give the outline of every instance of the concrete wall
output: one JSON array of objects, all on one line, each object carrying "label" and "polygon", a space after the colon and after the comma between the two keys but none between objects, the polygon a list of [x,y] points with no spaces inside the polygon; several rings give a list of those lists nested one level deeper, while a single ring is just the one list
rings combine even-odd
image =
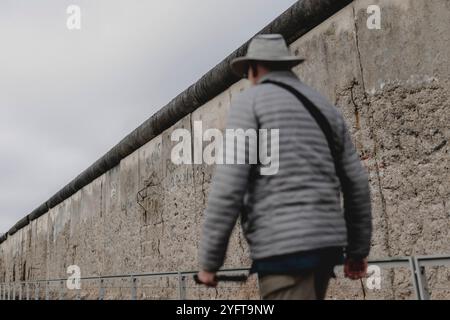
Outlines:
[{"label": "concrete wall", "polygon": [[[345,116],[362,160],[370,175],[374,220],[374,233],[371,257],[434,254],[450,254],[450,178],[449,161],[450,113],[449,104],[450,76],[448,58],[450,54],[450,2],[446,0],[360,0],[354,2],[293,43],[291,47],[296,54],[306,57],[308,61],[294,70],[304,81],[316,88],[337,105]],[[0,282],[67,277],[66,268],[70,265],[79,265],[84,276],[197,269],[197,245],[210,183],[214,168],[206,165],[176,166],[170,161],[171,132],[177,128],[191,129],[194,120],[202,120],[205,127],[223,127],[232,96],[245,88],[249,84],[241,80],[127,157],[117,166],[0,244]],[[368,298],[385,299],[407,299],[413,297],[410,276],[406,270],[383,270],[382,290],[367,291]],[[189,283],[188,297],[257,298],[256,284],[253,280],[240,289],[224,286],[219,290],[201,289]],[[141,281],[138,296],[147,298],[176,297],[175,280],[162,277],[159,281]],[[233,234],[225,267],[249,266],[247,247],[238,225]],[[450,273],[446,269],[434,268],[427,272],[433,298],[450,298]],[[363,298],[360,284],[339,278],[332,281],[328,298]],[[367,6],[378,3],[382,10],[382,30],[369,30],[366,26]],[[118,281],[107,285],[106,296],[110,298],[128,297]],[[83,290],[83,298],[93,297],[97,290]]]}]

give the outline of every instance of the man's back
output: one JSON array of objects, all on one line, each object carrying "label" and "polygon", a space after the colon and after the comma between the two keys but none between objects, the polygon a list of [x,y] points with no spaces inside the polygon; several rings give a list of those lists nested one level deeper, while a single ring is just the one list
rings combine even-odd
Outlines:
[{"label": "man's back", "polygon": [[[235,98],[230,109],[227,128],[234,129],[279,129],[279,171],[272,175],[261,175],[257,169],[258,165],[218,165],[209,198],[200,255],[201,263],[213,270],[222,264],[226,246],[223,240],[228,237],[238,214],[242,214],[245,235],[250,245],[252,259],[259,259],[296,252],[347,245],[347,235],[357,237],[358,241],[351,239],[350,254],[363,257],[368,254],[371,229],[370,198],[366,174],[355,151],[342,117],[338,110],[319,94],[302,83],[292,71],[275,71],[263,76],[257,85],[245,91]],[[285,83],[297,89],[313,102],[326,117],[334,132],[336,141],[340,142],[343,170],[346,181],[343,186],[346,210],[342,211],[340,191],[341,183],[336,175],[333,158],[325,137],[319,126],[301,103],[289,92],[272,84],[260,84],[265,80],[273,80]]]},{"label": "man's back", "polygon": [[[248,221],[245,226],[247,239],[254,244],[252,248],[252,258],[257,259],[270,256],[333,246],[346,246],[346,228],[340,200],[339,181],[335,173],[334,163],[326,140],[320,128],[308,112],[291,93],[271,84],[260,84],[248,90],[243,98],[252,100],[254,112],[261,129],[279,129],[279,171],[273,175],[254,175],[249,183],[250,187],[247,204]],[[335,131],[340,133],[343,124],[342,119],[333,107],[328,104],[322,97],[301,83],[291,71],[273,72],[260,80],[270,79],[286,83],[299,90],[315,103],[326,116]]]}]

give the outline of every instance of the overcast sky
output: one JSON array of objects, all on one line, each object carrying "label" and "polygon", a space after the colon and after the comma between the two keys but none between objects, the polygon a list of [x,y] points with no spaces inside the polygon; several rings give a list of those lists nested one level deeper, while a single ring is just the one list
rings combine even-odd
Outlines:
[{"label": "overcast sky", "polygon": [[[292,0],[119,0],[87,0],[83,1],[47,0],[0,0],[0,233],[5,232],[16,222],[46,200],[106,152],[126,135],[219,62],[296,1]],[[81,30],[67,30],[67,7],[73,3],[81,8]]]}]

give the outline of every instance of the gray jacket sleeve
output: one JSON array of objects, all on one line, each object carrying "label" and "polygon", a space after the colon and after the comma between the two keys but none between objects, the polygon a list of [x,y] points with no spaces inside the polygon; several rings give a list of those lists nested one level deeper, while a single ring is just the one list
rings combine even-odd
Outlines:
[{"label": "gray jacket sleeve", "polygon": [[[223,264],[230,236],[243,204],[243,199],[247,189],[250,168],[250,164],[217,164],[209,195],[207,206],[205,213],[205,221],[202,230],[199,252],[199,258],[201,270],[212,271],[217,271]],[[251,94],[251,89],[239,94],[231,104],[226,127],[228,129],[257,129],[258,125],[253,108],[253,98]],[[246,151],[238,149],[235,154]],[[248,151],[248,140],[245,146]]]},{"label": "gray jacket sleeve", "polygon": [[347,256],[356,259],[366,258],[369,254],[372,230],[371,203],[369,185],[367,172],[363,167],[351,139],[350,134],[344,121],[342,134],[344,141],[341,162],[344,179],[341,183],[344,201],[344,213],[347,227],[348,245],[346,249]]}]

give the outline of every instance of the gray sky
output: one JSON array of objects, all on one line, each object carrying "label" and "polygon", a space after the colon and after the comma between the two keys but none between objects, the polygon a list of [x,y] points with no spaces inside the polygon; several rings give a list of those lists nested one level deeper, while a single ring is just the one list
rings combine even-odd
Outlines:
[{"label": "gray sky", "polygon": [[[292,0],[146,0],[68,0],[0,0],[0,233],[5,232],[18,220],[46,200],[165,104],[195,81],[296,1]],[[66,26],[67,8],[71,3],[81,7],[81,31],[69,31]]]}]

